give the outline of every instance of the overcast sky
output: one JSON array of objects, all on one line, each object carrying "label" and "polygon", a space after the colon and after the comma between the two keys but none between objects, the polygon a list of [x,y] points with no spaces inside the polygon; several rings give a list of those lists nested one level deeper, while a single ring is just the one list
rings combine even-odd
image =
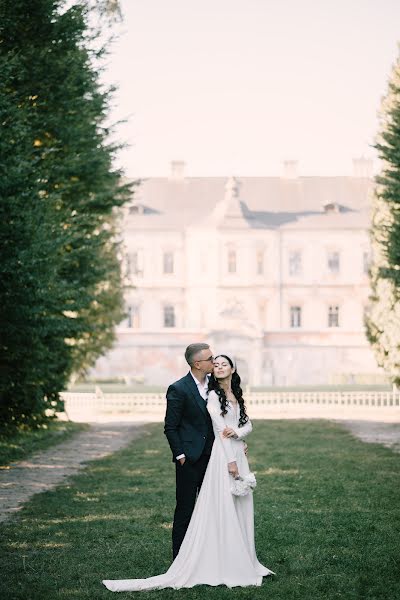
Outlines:
[{"label": "overcast sky", "polygon": [[118,136],[132,146],[120,154],[120,162],[130,177],[167,176],[171,160],[186,160],[188,176],[280,175],[282,160],[298,159],[300,175],[347,175],[352,173],[352,158],[362,155],[375,158],[375,151],[371,148],[378,125],[377,111],[393,64],[397,57],[400,38],[400,0],[122,0],[124,23],[116,28],[120,35],[108,60],[106,81],[120,86],[114,100],[112,119],[128,118],[129,122],[119,127]]}]

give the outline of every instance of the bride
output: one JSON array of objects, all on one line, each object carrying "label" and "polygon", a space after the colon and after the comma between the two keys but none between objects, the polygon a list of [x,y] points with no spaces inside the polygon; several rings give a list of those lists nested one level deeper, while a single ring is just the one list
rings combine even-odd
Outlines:
[{"label": "bride", "polygon": [[211,417],[215,436],[212,452],[191,520],[178,554],[166,573],[145,579],[103,580],[103,584],[111,591],[135,591],[165,588],[188,588],[199,584],[235,586],[261,585],[263,577],[274,573],[259,562],[255,553],[253,498],[246,481],[252,481],[243,440],[252,430],[252,425],[246,413],[239,376],[230,357],[226,355],[219,355],[214,360],[214,370],[210,378],[207,408]]}]

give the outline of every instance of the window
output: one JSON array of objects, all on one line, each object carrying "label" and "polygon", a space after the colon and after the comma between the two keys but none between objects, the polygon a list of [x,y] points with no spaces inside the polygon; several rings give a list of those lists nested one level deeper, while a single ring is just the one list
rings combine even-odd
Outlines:
[{"label": "window", "polygon": [[290,327],[295,328],[301,327],[301,307],[299,306],[291,306],[290,309]]},{"label": "window", "polygon": [[256,255],[256,271],[258,275],[260,275],[264,274],[264,250],[262,249],[258,249]]},{"label": "window", "polygon": [[292,276],[300,275],[302,270],[302,256],[300,251],[291,251],[289,254],[289,274]]},{"label": "window", "polygon": [[232,249],[228,250],[228,273],[236,273],[236,251]]},{"label": "window", "polygon": [[334,212],[335,213],[340,212],[340,205],[336,202],[332,202],[323,205],[323,210],[324,208],[325,213],[330,213]]},{"label": "window", "polygon": [[362,323],[365,324],[366,320],[370,318],[371,314],[371,306],[367,304],[366,304],[362,306]]},{"label": "window", "polygon": [[208,257],[205,252],[204,252],[200,254],[200,272],[204,274],[205,273],[207,272],[207,263]]},{"label": "window", "polygon": [[328,254],[327,262],[330,273],[339,273],[340,269],[340,255],[338,251],[329,251]]},{"label": "window", "polygon": [[135,251],[128,255],[128,274],[139,276],[143,276],[143,250],[140,249]]},{"label": "window", "polygon": [[139,204],[133,204],[129,206],[129,214],[143,214],[144,210],[144,209],[143,205]]},{"label": "window", "polygon": [[173,252],[164,252],[163,257],[163,273],[166,274],[170,274],[174,273],[174,256]]},{"label": "window", "polygon": [[337,305],[330,305],[328,311],[328,327],[339,327],[339,306]]},{"label": "window", "polygon": [[259,321],[261,328],[265,328],[266,327],[267,313],[267,300],[263,299],[260,299],[258,303]]},{"label": "window", "polygon": [[134,328],[136,329],[140,327],[140,319],[139,306],[135,305],[130,305],[132,306],[128,306],[127,314],[128,313],[127,319],[128,323],[127,324],[128,328]]},{"label": "window", "polygon": [[370,254],[368,251],[364,251],[363,254],[363,272],[366,276],[367,275],[369,274],[370,262]]},{"label": "window", "polygon": [[164,327],[172,328],[175,327],[175,310],[174,306],[170,305],[165,305],[164,308]]}]

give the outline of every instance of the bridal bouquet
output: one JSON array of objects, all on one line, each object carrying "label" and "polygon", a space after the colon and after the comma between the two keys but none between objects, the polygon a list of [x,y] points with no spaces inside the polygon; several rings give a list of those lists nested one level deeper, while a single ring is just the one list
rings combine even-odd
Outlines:
[{"label": "bridal bouquet", "polygon": [[231,491],[233,495],[240,496],[244,496],[250,493],[256,486],[256,479],[254,473],[250,472],[248,475],[234,479],[232,477],[231,486]]}]

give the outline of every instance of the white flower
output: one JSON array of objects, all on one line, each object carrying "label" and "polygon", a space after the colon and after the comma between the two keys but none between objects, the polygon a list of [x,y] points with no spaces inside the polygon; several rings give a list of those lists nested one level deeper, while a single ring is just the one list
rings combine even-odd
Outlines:
[{"label": "white flower", "polygon": [[237,479],[232,479],[231,484],[231,491],[233,495],[240,496],[244,496],[250,493],[257,485],[256,480],[254,473],[250,473],[245,476]]}]

